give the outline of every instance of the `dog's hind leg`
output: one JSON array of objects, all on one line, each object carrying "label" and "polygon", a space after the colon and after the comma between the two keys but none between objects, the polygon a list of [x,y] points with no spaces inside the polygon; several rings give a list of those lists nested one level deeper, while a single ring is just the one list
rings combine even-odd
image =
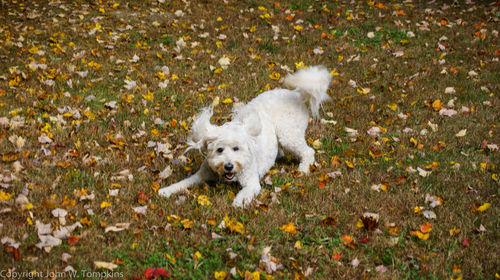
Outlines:
[{"label": "dog's hind leg", "polygon": [[160,196],[169,197],[174,194],[182,192],[196,185],[199,185],[214,178],[213,172],[211,171],[206,162],[204,162],[196,173],[187,178],[169,186],[159,189],[158,193]]},{"label": "dog's hind leg", "polygon": [[290,137],[292,138],[283,137],[279,139],[280,144],[283,148],[285,150],[290,152],[294,155],[299,158],[300,162],[298,169],[301,173],[305,174],[309,174],[309,166],[313,164],[315,160],[314,155],[315,154],[314,149],[308,146],[304,138],[298,138]]}]

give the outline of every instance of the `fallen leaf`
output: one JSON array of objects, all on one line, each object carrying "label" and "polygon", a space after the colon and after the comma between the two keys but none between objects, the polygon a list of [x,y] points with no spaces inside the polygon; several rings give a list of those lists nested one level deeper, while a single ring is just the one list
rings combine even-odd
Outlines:
[{"label": "fallen leaf", "polygon": [[461,130],[454,136],[459,137],[464,137],[466,135],[467,131],[467,129],[463,129]]},{"label": "fallen leaf", "polygon": [[109,226],[105,228],[105,233],[110,232],[117,232],[125,230],[129,228],[130,224],[131,223],[118,223],[113,226]]},{"label": "fallen leaf", "polygon": [[100,261],[94,261],[94,265],[95,269],[106,269],[112,271],[117,268],[119,266],[113,263]]},{"label": "fallen leaf", "polygon": [[208,196],[204,195],[199,195],[201,196],[198,196],[197,200],[199,205],[204,206],[210,206],[212,204],[209,199]]},{"label": "fallen leaf", "polygon": [[478,207],[477,210],[477,211],[482,212],[486,211],[489,207],[490,209],[491,204],[489,203],[484,203],[484,204]]},{"label": "fallen leaf", "polygon": [[298,233],[298,232],[294,223],[292,222],[291,222],[288,224],[283,225],[280,229],[285,231],[286,232],[291,234],[295,234]]},{"label": "fallen leaf", "polygon": [[424,212],[422,213],[425,218],[430,219],[435,219],[437,218],[436,214],[432,211],[428,210],[424,210],[426,211],[422,211]]},{"label": "fallen leaf", "polygon": [[388,270],[384,265],[380,265],[376,267],[376,271],[382,273],[384,273],[388,271]]}]

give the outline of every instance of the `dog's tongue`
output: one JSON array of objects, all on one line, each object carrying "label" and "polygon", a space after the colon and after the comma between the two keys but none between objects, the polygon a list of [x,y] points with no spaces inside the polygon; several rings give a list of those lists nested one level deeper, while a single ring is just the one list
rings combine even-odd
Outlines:
[{"label": "dog's tongue", "polygon": [[225,178],[229,180],[231,180],[234,176],[234,174],[232,173],[225,173]]}]

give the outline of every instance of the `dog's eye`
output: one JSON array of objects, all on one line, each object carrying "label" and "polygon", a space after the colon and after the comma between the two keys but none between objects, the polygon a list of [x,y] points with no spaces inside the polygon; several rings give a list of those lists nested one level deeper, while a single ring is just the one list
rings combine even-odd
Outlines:
[{"label": "dog's eye", "polygon": [[225,150],[223,148],[219,148],[216,150],[218,153],[221,153]]},{"label": "dog's eye", "polygon": [[239,147],[233,147],[233,151],[238,151],[239,149]]}]

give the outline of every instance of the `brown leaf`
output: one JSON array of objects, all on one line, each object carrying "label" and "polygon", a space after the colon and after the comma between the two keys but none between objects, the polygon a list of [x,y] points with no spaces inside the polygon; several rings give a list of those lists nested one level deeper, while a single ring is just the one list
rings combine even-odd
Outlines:
[{"label": "brown leaf", "polygon": [[5,162],[11,162],[15,161],[19,159],[19,153],[9,152],[5,154],[2,154],[2,161]]},{"label": "brown leaf", "polygon": [[364,228],[368,230],[369,231],[374,231],[378,226],[378,215],[374,215],[371,213],[366,213],[361,216],[361,220],[363,223]]},{"label": "brown leaf", "polygon": [[337,223],[335,219],[333,217],[327,216],[329,217],[324,217],[322,220],[321,225],[324,227],[335,227]]}]

